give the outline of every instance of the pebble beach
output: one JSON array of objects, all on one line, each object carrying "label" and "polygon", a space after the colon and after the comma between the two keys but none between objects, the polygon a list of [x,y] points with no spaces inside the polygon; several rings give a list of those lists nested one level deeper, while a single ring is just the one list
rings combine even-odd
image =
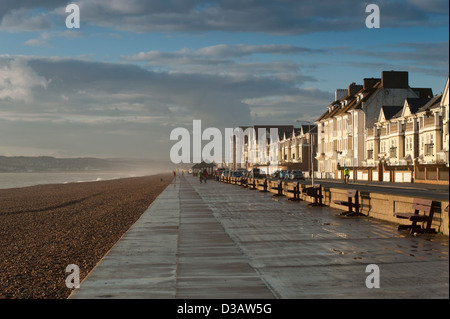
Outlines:
[{"label": "pebble beach", "polygon": [[0,299],[66,299],[72,290],[66,287],[65,281],[67,276],[66,267],[71,264],[79,265],[81,281],[122,236],[139,218],[156,198],[169,184],[173,178],[170,173],[151,176],[128,178],[106,181],[46,185],[0,190]]}]

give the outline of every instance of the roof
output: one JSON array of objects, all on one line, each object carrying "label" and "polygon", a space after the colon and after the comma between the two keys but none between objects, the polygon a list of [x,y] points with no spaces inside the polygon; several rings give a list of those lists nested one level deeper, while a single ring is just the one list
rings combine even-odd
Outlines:
[{"label": "roof", "polygon": [[306,134],[310,132],[313,133],[317,133],[317,125],[313,124],[314,125],[309,126],[311,125],[302,125],[303,134]]},{"label": "roof", "polygon": [[413,114],[417,112],[421,107],[428,103],[431,99],[429,98],[406,98],[406,102],[408,105],[411,113]]},{"label": "roof", "polygon": [[218,166],[214,163],[207,163],[203,161],[200,163],[198,163],[193,166],[192,165],[192,169],[205,168],[213,167]]},{"label": "roof", "polygon": [[[381,86],[381,80],[376,82],[371,86],[369,86],[360,90],[356,93],[352,95],[348,95],[341,100],[335,101],[328,105],[328,110],[319,117],[316,122],[320,121],[337,116],[338,115],[346,113],[354,109],[362,109],[362,103],[368,100],[373,93]],[[358,95],[363,94],[363,98],[358,101]],[[346,101],[346,105],[342,106],[342,102]]]},{"label": "roof", "polygon": [[384,104],[381,108],[381,112],[383,112],[385,119],[386,120],[388,121],[392,119],[400,116],[402,112],[403,108],[403,106],[402,105],[398,106],[384,106]]},{"label": "roof", "polygon": [[239,128],[241,128],[245,133],[245,130],[251,128],[253,129],[254,137],[256,139],[258,139],[259,129],[266,129],[266,135],[270,135],[268,134],[271,128],[276,128],[278,131],[279,140],[280,139],[284,138],[283,137],[284,132],[288,132],[292,133],[292,131],[294,127],[293,125],[256,125],[252,126],[239,126]]},{"label": "roof", "polygon": [[419,98],[431,98],[433,97],[433,93],[431,88],[412,88],[412,89],[415,93],[419,95]]},{"label": "roof", "polygon": [[443,95],[441,94],[439,95],[437,95],[432,98],[425,104],[419,108],[418,109],[415,113],[428,111],[434,108],[440,107],[440,103]]}]

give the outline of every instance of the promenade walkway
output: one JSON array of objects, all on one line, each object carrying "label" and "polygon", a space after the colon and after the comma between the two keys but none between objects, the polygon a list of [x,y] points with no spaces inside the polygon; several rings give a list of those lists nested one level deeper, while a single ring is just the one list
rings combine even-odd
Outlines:
[{"label": "promenade walkway", "polygon": [[[348,218],[339,216],[340,210],[324,207],[310,207],[304,202],[291,202],[285,198],[214,181],[201,185],[196,177],[177,177],[87,277],[70,298],[166,298],[205,299],[336,298],[449,298],[449,262],[448,237],[440,235],[421,235],[416,237],[397,231],[396,225],[367,218]],[[370,263],[379,267],[380,288],[369,289],[366,285],[366,278],[373,273],[365,271]]]}]

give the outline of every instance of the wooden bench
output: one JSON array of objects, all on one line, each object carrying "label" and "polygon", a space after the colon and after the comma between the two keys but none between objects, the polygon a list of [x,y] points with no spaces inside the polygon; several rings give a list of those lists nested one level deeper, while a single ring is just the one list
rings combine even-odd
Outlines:
[{"label": "wooden bench", "polygon": [[[259,191],[264,192],[268,192],[268,183],[266,177],[263,181],[262,185],[263,189]],[[258,186],[260,186],[259,183]]]},{"label": "wooden bench", "polygon": [[[359,210],[360,209],[359,198],[359,193],[358,191],[353,189],[349,189],[346,193],[347,201],[343,200],[334,200],[333,203],[345,206],[348,206],[348,211],[340,213],[342,214],[340,215],[351,216],[358,216],[362,215]],[[353,208],[355,209],[353,212]]]},{"label": "wooden bench", "polygon": [[295,201],[299,201],[303,200],[300,197],[301,192],[300,189],[300,184],[297,182],[293,182],[292,185],[292,189],[287,189],[286,191],[290,193],[293,193],[293,198],[289,198],[288,200]]},{"label": "wooden bench", "polygon": [[[401,212],[395,213],[395,217],[402,219],[407,219],[411,221],[411,225],[399,225],[398,228],[399,230],[404,229],[410,229],[410,233],[436,233],[435,229],[431,228],[434,212],[432,205],[432,200],[416,198],[413,201],[412,210],[415,212],[411,213],[403,213]],[[425,227],[416,224],[419,222],[425,222]],[[423,214],[419,214],[422,210]]]},{"label": "wooden bench", "polygon": [[323,197],[321,184],[318,185],[314,185],[313,187],[308,187],[303,189],[302,192],[306,194],[306,195],[314,198],[314,202],[307,205],[312,206],[325,206],[322,201]]},{"label": "wooden bench", "polygon": [[275,181],[276,185],[277,186],[272,186],[271,189],[277,190],[277,193],[272,196],[284,196],[283,191],[282,185],[282,181],[280,180],[279,179],[276,183]]},{"label": "wooden bench", "polygon": [[251,183],[248,183],[247,181],[247,185],[249,189],[256,189],[256,183],[254,178],[251,178]]}]

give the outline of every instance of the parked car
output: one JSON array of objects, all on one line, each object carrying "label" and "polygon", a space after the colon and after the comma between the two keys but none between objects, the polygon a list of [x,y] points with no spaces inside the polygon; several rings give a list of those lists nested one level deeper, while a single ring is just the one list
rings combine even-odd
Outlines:
[{"label": "parked car", "polygon": [[238,171],[232,171],[231,176],[234,177],[241,177],[243,174],[244,173],[240,170],[236,170]]},{"label": "parked car", "polygon": [[254,176],[256,178],[260,178],[261,176],[261,172],[259,168],[254,168],[250,170],[249,173],[250,176]]},{"label": "parked car", "polygon": [[275,171],[272,175],[273,178],[280,178],[280,171]]},{"label": "parked car", "polygon": [[303,174],[302,171],[298,170],[295,170],[291,171],[290,175],[290,179],[293,180],[303,180],[305,179]]},{"label": "parked car", "polygon": [[281,170],[279,173],[279,177],[280,179],[284,179],[284,177],[287,172],[287,170]]},{"label": "parked car", "polygon": [[285,179],[291,179],[291,175],[293,171],[294,170],[288,170],[286,174],[285,175]]}]

